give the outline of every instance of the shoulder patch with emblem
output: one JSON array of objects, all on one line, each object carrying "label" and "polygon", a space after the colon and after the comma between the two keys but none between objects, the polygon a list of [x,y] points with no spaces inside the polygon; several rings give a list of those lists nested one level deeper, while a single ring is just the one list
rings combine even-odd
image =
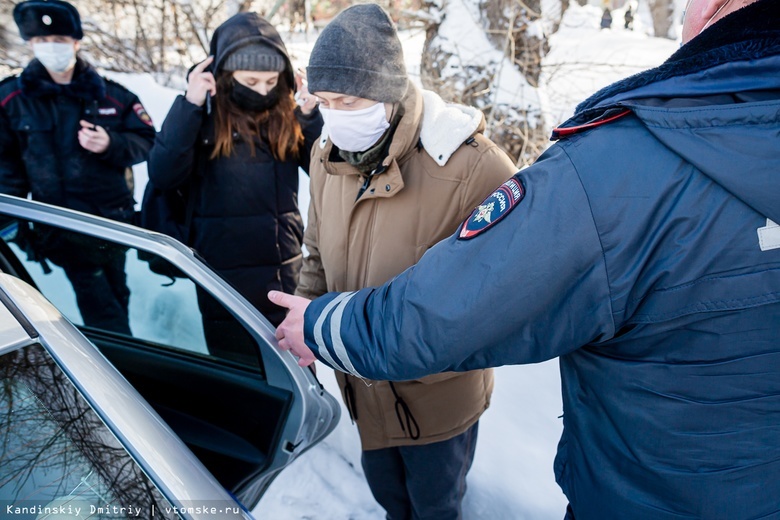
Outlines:
[{"label": "shoulder patch with emblem", "polygon": [[153,126],[152,120],[141,103],[135,103],[132,108],[139,119],[146,124],[150,126]]},{"label": "shoulder patch with emblem", "polygon": [[476,237],[500,221],[522,200],[525,194],[525,190],[522,184],[517,178],[513,177],[500,186],[478,206],[461,226],[458,239],[466,240]]}]

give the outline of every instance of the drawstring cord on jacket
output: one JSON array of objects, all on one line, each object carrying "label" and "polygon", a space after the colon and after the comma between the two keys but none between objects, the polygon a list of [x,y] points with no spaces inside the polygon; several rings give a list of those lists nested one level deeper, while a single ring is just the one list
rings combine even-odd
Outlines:
[{"label": "drawstring cord on jacket", "polygon": [[[390,387],[396,399],[395,406],[396,414],[402,429],[412,440],[417,440],[420,436],[420,432],[418,424],[405,401],[400,396],[397,392],[393,383],[394,382],[389,382]],[[401,412],[403,412],[403,419],[401,413]]]}]

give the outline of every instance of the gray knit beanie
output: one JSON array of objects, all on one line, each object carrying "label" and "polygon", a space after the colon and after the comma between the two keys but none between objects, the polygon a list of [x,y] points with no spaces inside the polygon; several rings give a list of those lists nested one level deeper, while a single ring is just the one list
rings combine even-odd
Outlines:
[{"label": "gray knit beanie", "polygon": [[308,90],[313,93],[328,91],[382,102],[393,103],[400,101],[406,93],[408,80],[401,44],[390,16],[377,4],[362,4],[352,6],[344,10],[325,27],[315,42],[307,69]]},{"label": "gray knit beanie", "polygon": [[253,43],[237,49],[227,56],[221,68],[226,71],[236,71],[240,70],[259,71],[270,71],[281,72],[285,70],[286,63],[284,57],[276,50],[266,45],[257,43]]}]

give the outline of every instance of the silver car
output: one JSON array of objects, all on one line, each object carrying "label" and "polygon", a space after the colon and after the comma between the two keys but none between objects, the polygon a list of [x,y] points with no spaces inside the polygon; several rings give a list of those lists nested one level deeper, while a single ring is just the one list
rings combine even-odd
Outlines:
[{"label": "silver car", "polygon": [[[113,221],[0,194],[0,362],[0,517],[25,519],[206,518],[251,518],[250,512],[277,473],[334,429],[339,417],[339,403],[323,389],[310,369],[299,367],[291,354],[275,349],[274,329],[265,318],[189,249],[169,237]],[[67,236],[68,255],[123,254],[129,301],[130,334],[95,326],[85,326],[68,276],[40,250],[51,251],[52,237]],[[204,334],[204,319],[199,308],[205,298],[223,311],[225,335]]]}]

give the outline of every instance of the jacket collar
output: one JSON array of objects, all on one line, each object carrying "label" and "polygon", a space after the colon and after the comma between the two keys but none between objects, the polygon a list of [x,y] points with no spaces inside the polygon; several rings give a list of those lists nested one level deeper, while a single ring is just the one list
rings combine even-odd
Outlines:
[{"label": "jacket collar", "polygon": [[462,105],[445,103],[439,95],[434,92],[423,90],[424,108],[423,121],[420,134],[420,141],[424,149],[434,160],[438,165],[443,167],[452,155],[465,141],[476,133],[483,133],[485,126],[485,119],[483,114],[479,109]]},{"label": "jacket collar", "polygon": [[105,82],[90,65],[84,60],[77,58],[72,82],[66,85],[61,85],[54,82],[43,65],[36,58],[29,64],[20,75],[19,84],[23,94],[33,98],[58,95],[65,95],[86,100],[102,99],[106,94]]}]

